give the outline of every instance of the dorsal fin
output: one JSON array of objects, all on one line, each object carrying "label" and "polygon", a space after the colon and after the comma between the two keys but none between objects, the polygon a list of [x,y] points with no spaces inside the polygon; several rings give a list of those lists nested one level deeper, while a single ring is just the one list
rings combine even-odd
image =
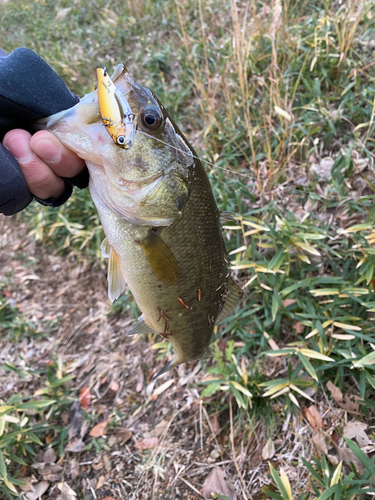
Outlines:
[{"label": "dorsal fin", "polygon": [[228,293],[222,310],[217,318],[216,323],[217,323],[229,316],[234,309],[240,302],[243,296],[243,291],[234,281],[230,276],[228,279]]}]

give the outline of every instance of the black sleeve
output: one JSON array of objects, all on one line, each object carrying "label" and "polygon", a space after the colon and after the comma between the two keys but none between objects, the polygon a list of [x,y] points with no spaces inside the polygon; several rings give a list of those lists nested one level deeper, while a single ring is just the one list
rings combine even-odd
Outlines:
[{"label": "black sleeve", "polygon": [[[18,48],[8,56],[0,58],[0,141],[6,132],[14,128],[22,128],[33,133],[35,121],[73,106],[79,102],[79,98],[68,89],[63,81],[50,67],[47,63],[34,52],[26,48]],[[0,143],[0,212],[6,215],[11,215],[18,212],[27,206],[34,199],[27,187],[20,168],[14,157]],[[44,205],[56,207],[62,205],[70,196],[74,185],[83,188],[88,186],[88,172],[86,170],[74,178],[64,178],[66,190],[58,199],[52,198],[45,200],[34,198]]]}]

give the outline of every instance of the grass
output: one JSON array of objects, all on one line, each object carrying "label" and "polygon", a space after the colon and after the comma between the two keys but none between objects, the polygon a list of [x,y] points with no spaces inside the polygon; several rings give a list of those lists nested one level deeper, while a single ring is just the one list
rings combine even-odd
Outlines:
[{"label": "grass", "polygon": [[[373,418],[375,386],[374,366],[375,322],[374,275],[375,258],[374,157],[375,125],[374,2],[280,1],[266,3],[213,0],[205,1],[90,1],[72,2],[43,0],[4,4],[1,14],[0,46],[9,51],[22,44],[34,49],[56,69],[73,91],[80,95],[94,88],[94,69],[99,66],[113,67],[122,59],[136,78],[155,91],[205,160],[219,208],[236,214],[236,222],[225,222],[225,233],[235,275],[246,288],[244,303],[218,328],[213,345],[214,362],[208,369],[209,376],[199,388],[213,414],[232,397],[238,406],[235,418],[248,424],[263,416],[264,426],[273,429],[286,414],[293,414],[298,418],[313,394],[331,380],[344,392],[350,389],[360,398],[360,418]],[[32,205],[25,214],[33,238],[85,259],[98,259],[102,232],[88,192],[76,192],[71,201],[56,211]],[[312,478],[316,498],[361,498],[354,481],[371,483],[371,475],[344,477],[341,469],[329,469],[324,457],[300,465]],[[271,466],[270,473],[279,493],[269,494],[272,498],[291,499],[283,478]],[[321,178],[313,167],[329,156],[333,161],[331,176]],[[267,364],[278,358],[285,368],[281,377],[267,377]],[[113,311],[120,312],[130,303],[125,298]],[[160,356],[168,355],[165,344],[160,346]],[[356,448],[353,452],[360,461],[365,459]],[[303,491],[300,498],[308,498],[309,491]]]}]

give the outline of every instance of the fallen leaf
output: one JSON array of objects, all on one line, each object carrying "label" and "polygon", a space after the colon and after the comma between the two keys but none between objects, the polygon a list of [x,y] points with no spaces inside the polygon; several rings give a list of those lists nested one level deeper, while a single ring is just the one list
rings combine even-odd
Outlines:
[{"label": "fallen leaf", "polygon": [[88,407],[91,401],[91,395],[90,388],[88,387],[82,387],[80,392],[79,399],[80,402],[83,409],[87,410]]},{"label": "fallen leaf", "polygon": [[164,419],[162,419],[156,426],[153,430],[153,432],[154,436],[158,437],[164,432],[168,425],[168,422]]},{"label": "fallen leaf", "polygon": [[302,334],[305,330],[305,325],[304,325],[300,322],[299,321],[295,321],[293,324],[293,328],[295,331],[297,335]]},{"label": "fallen leaf", "polygon": [[83,414],[82,407],[79,401],[76,401],[72,406],[72,411],[70,421],[71,426],[70,424],[69,432],[68,436],[69,440],[80,434],[83,422]]},{"label": "fallen leaf", "polygon": [[40,498],[45,492],[48,488],[49,487],[49,483],[45,481],[43,481],[33,485],[34,490],[35,491],[26,493],[26,499],[29,500],[39,500]]},{"label": "fallen leaf", "polygon": [[327,384],[327,389],[331,392],[332,398],[333,396],[334,401],[338,403],[338,402],[342,401],[343,397],[341,390],[330,381],[328,381]]},{"label": "fallen leaf", "polygon": [[135,448],[140,451],[146,450],[148,449],[152,449],[156,447],[159,441],[157,437],[149,437],[151,438],[146,438],[139,442],[135,444]]},{"label": "fallen leaf", "polygon": [[79,439],[77,439],[68,445],[66,445],[68,446],[64,449],[69,452],[78,453],[86,450],[86,446],[80,437]]},{"label": "fallen leaf", "polygon": [[49,448],[44,454],[43,461],[47,463],[55,463],[56,459],[56,454],[53,448]]},{"label": "fallen leaf", "polygon": [[262,456],[263,460],[267,460],[272,458],[274,456],[275,452],[275,447],[274,443],[270,437],[267,441],[267,442],[262,451]]},{"label": "fallen leaf", "polygon": [[317,431],[319,432],[312,438],[312,440],[319,452],[326,456],[328,455],[328,451],[324,436],[323,435],[321,431]]},{"label": "fallen leaf", "polygon": [[154,390],[151,396],[151,400],[156,400],[158,396],[162,394],[162,393],[172,385],[175,384],[175,383],[174,379],[169,379],[171,380],[168,380],[162,384]]},{"label": "fallen leaf", "polygon": [[211,416],[211,424],[213,432],[217,435],[218,434],[221,432],[221,428],[219,423],[219,419],[217,414],[215,414]]},{"label": "fallen leaf", "polygon": [[116,434],[118,437],[119,441],[119,445],[122,445],[129,441],[132,436],[132,432],[128,429],[124,427],[118,427],[116,430]]},{"label": "fallen leaf", "polygon": [[356,438],[357,442],[361,447],[369,445],[369,439],[365,431],[367,429],[368,425],[364,423],[352,420],[352,421],[348,422],[344,427],[343,433],[345,437],[351,439]]},{"label": "fallen leaf", "polygon": [[[350,463],[354,463],[353,464],[359,473],[362,474],[364,470],[364,466],[361,463],[355,456],[351,450],[347,447],[341,447],[337,446],[333,441],[334,450],[335,448],[337,455],[337,464],[339,461],[343,461],[348,465],[350,465]],[[331,458],[328,456],[329,460]],[[333,463],[331,460],[331,463]]]},{"label": "fallen leaf", "polygon": [[359,402],[358,402],[356,397],[354,396],[349,396],[345,395],[340,403],[339,401],[338,404],[341,408],[350,413],[358,413],[359,411]]},{"label": "fallen leaf", "polygon": [[101,476],[100,476],[97,484],[96,487],[97,490],[101,488],[103,485],[105,480],[105,476],[103,475]]},{"label": "fallen leaf", "polygon": [[287,307],[292,304],[296,302],[296,300],[294,299],[286,299],[282,300],[282,302],[285,308],[286,307]]},{"label": "fallen leaf", "polygon": [[89,433],[90,436],[95,437],[99,437],[105,434],[106,433],[106,429],[105,429],[110,419],[108,419],[94,426]]},{"label": "fallen leaf", "polygon": [[72,7],[68,7],[68,8],[59,9],[59,11],[58,11],[53,24],[58,23],[56,22],[60,21],[65,18],[68,13],[70,12],[71,8]]},{"label": "fallen leaf", "polygon": [[36,483],[38,481],[33,477],[23,477],[22,480],[25,484],[19,486],[22,491],[27,492],[33,492],[35,491],[32,483]]},{"label": "fallen leaf", "polygon": [[73,480],[77,478],[79,474],[79,464],[77,459],[73,458],[69,460],[69,468],[70,476]]},{"label": "fallen leaf", "polygon": [[213,499],[213,494],[225,496],[232,500],[237,500],[237,496],[234,487],[230,481],[226,479],[225,474],[222,469],[218,467],[214,467],[210,474],[206,478],[203,484],[202,489],[202,494],[205,499]]},{"label": "fallen leaf", "polygon": [[304,410],[304,413],[307,419],[315,432],[315,433],[319,431],[319,429],[320,429],[324,428],[324,424],[322,420],[322,418],[319,412],[315,406],[311,405],[310,407]]},{"label": "fallen leaf", "polygon": [[119,385],[116,381],[112,379],[109,387],[112,391],[117,392],[119,389]]},{"label": "fallen leaf", "polygon": [[334,159],[330,157],[326,157],[326,158],[321,159],[319,163],[314,163],[314,162],[311,164],[310,169],[312,172],[316,173],[319,178],[324,178],[330,180],[332,177],[332,172],[331,174],[332,167],[334,163]]},{"label": "fallen leaf", "polygon": [[61,500],[76,500],[76,493],[72,490],[68,484],[64,482],[60,482],[59,484],[58,482],[58,488],[60,489],[61,493]]}]

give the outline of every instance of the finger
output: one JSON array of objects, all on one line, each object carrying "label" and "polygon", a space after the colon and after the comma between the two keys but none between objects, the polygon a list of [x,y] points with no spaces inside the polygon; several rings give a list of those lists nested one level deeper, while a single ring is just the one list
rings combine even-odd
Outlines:
[{"label": "finger", "polygon": [[30,142],[30,147],[52,170],[56,175],[69,178],[78,175],[85,167],[85,162],[74,153],[64,146],[54,135],[47,131],[39,131],[32,136]]},{"label": "finger", "polygon": [[30,146],[31,133],[21,129],[16,129],[9,132],[4,136],[3,143],[16,159],[22,170],[26,182],[31,193],[42,199],[46,199],[50,197],[58,198],[65,190],[65,184],[63,180],[52,171],[50,167],[43,162],[32,150]]}]

